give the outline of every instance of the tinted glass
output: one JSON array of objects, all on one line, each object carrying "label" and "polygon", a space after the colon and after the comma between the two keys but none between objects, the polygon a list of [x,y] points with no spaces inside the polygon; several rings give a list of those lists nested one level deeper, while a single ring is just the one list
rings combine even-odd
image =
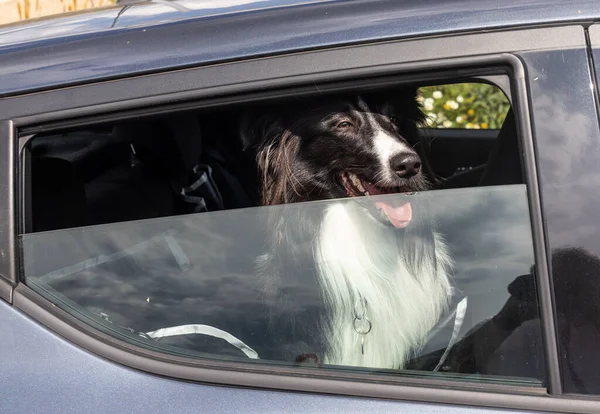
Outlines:
[{"label": "tinted glass", "polygon": [[[23,268],[28,284],[62,309],[121,339],[164,352],[200,358],[253,361],[257,363],[314,366],[331,369],[362,370],[400,374],[415,371],[458,377],[467,380],[499,380],[538,385],[544,382],[544,371],[533,270],[534,262],[526,188],[524,184],[466,189],[432,191],[408,195],[397,194],[212,212],[21,235]],[[407,219],[401,226],[390,219],[389,208]],[[352,278],[352,290],[343,277]]]}]

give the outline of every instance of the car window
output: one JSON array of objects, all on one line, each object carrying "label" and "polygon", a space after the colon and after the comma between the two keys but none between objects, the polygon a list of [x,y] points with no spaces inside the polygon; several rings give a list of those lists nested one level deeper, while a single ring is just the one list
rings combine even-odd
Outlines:
[{"label": "car window", "polygon": [[[94,319],[100,328],[120,336],[140,335],[135,340],[142,345],[156,347],[157,340],[164,351],[204,357],[260,359],[269,362],[294,362],[306,355],[322,355],[325,338],[311,338],[326,308],[313,275],[316,262],[295,260],[293,255],[284,255],[279,280],[261,280],[255,276],[260,264],[255,261],[269,250],[268,224],[273,218],[302,217],[303,224],[314,229],[301,236],[293,234],[291,248],[299,253],[311,247],[310,240],[317,237],[321,218],[328,209],[370,209],[363,201],[346,200],[339,202],[325,202],[207,213],[27,235],[23,236],[24,266],[29,285],[52,293],[58,303],[75,313]],[[535,382],[544,378],[538,330],[525,322],[512,334],[515,338],[511,344],[512,319],[522,317],[535,322],[537,315],[536,297],[512,298],[509,292],[514,285],[520,295],[531,295],[533,256],[525,186],[507,186],[478,189],[444,190],[408,196],[379,196],[368,202],[403,203],[408,200],[419,219],[411,223],[415,233],[434,224],[454,253],[453,290],[452,299],[440,320],[432,324],[431,338],[408,365],[420,370],[462,371],[470,369],[494,375],[522,376]],[[399,236],[393,229],[386,229],[372,243],[369,255],[383,254],[391,246],[408,244],[414,233],[408,231]],[[392,321],[370,315],[373,332],[401,328]],[[464,347],[437,366],[451,341],[469,338]],[[501,327],[486,326],[499,337],[496,344],[480,331],[492,317],[502,321]],[[344,251],[342,260],[372,261],[369,256],[356,258],[358,251]],[[522,360],[532,357],[538,366],[522,366]],[[355,357],[360,363],[363,345],[357,346]],[[343,361],[331,361],[332,365],[354,365]],[[428,300],[429,290],[425,290],[420,300]],[[369,334],[365,334],[365,347],[370,347]],[[400,283],[392,288],[400,290],[405,286]],[[398,318],[398,324],[413,322]],[[336,264],[330,259],[323,266]]]},{"label": "car window", "polygon": [[[527,189],[521,169],[515,120],[510,110],[496,139],[490,143],[481,169],[449,174],[435,167],[445,154],[427,150],[429,144],[409,141],[420,118],[407,101],[396,101],[401,94],[394,91],[373,91],[349,105],[346,94],[262,107],[227,108],[195,114],[171,114],[74,131],[46,133],[33,138],[26,148],[31,215],[25,217],[26,232],[20,235],[25,283],[66,311],[110,335],[145,348],[187,357],[404,375],[439,376],[467,381],[491,381],[543,387],[545,378],[535,281],[535,265]],[[474,162],[468,150],[473,138],[456,150],[455,163]],[[391,113],[393,107],[404,108],[399,114]],[[285,105],[291,112],[276,110]]]},{"label": "car window", "polygon": [[453,84],[420,87],[420,100],[427,115],[427,126],[433,128],[484,129],[500,129],[510,107],[510,103],[502,91],[497,86],[481,83],[461,83]]}]

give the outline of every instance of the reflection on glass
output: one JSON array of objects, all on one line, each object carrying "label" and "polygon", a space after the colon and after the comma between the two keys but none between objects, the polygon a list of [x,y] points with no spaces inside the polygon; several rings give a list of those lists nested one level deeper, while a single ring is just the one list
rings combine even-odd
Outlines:
[{"label": "reflection on glass", "polygon": [[[139,345],[199,357],[238,359],[344,369],[410,370],[519,377],[538,383],[544,376],[539,326],[527,327],[539,317],[532,270],[534,262],[526,189],[523,185],[364,197],[217,212],[22,235],[24,270],[28,285],[53,299],[57,305],[99,327]],[[522,358],[527,358],[529,368],[523,369]]]}]

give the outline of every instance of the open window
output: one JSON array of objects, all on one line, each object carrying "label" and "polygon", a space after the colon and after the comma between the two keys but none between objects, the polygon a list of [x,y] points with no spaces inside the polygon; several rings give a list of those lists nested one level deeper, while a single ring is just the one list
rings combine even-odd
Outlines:
[{"label": "open window", "polygon": [[[341,88],[319,88],[309,94],[289,93],[283,98],[244,100],[234,104],[163,111],[161,115],[124,116],[110,122],[91,122],[88,126],[49,129],[30,137],[22,149],[22,269],[26,284],[70,314],[124,342],[166,354],[202,359],[377,373],[398,376],[420,376],[540,386],[546,383],[534,270],[535,264],[530,211],[516,110],[510,107],[510,91],[476,79],[435,79],[387,82],[353,83]],[[402,136],[405,147],[417,152],[428,183],[415,192],[369,190],[372,181],[347,184],[361,188],[363,193],[341,198],[321,197],[319,190],[302,202],[263,206],[265,174],[285,174],[290,157],[325,157],[309,171],[343,162],[360,169],[367,156],[341,161],[343,154],[322,143],[335,137],[322,129],[279,157],[257,162],[261,135],[290,128],[290,108],[304,107],[294,120],[294,138],[309,133],[298,125],[300,117],[318,111],[325,101],[346,101],[358,95],[370,97],[364,105],[351,103],[357,121],[338,119],[341,128],[377,128],[388,137]],[[489,128],[456,128],[449,134],[431,126],[435,120],[403,118],[403,111],[415,109],[396,104],[394,114],[381,112],[386,102],[396,102],[405,89],[422,88],[415,100],[425,104],[427,91],[449,90],[456,84],[461,88],[466,114],[480,110],[478,94],[483,89],[498,98],[495,124]],[[243,123],[269,116],[285,107],[288,124],[260,124],[258,140],[245,148],[239,131]],[[295,170],[289,180],[305,187],[311,177],[300,177]],[[359,137],[375,149],[373,130]],[[310,122],[321,123],[324,118],[308,118]],[[398,131],[392,124],[400,117]],[[323,280],[322,274],[337,275]]]}]

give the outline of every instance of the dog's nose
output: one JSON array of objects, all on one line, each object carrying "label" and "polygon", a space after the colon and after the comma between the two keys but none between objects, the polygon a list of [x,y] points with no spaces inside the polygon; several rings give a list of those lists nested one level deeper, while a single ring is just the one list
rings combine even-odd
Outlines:
[{"label": "dog's nose", "polygon": [[391,167],[394,172],[398,177],[403,178],[409,178],[419,173],[421,169],[421,161],[419,157],[416,153],[402,153],[394,156],[391,160]]}]

